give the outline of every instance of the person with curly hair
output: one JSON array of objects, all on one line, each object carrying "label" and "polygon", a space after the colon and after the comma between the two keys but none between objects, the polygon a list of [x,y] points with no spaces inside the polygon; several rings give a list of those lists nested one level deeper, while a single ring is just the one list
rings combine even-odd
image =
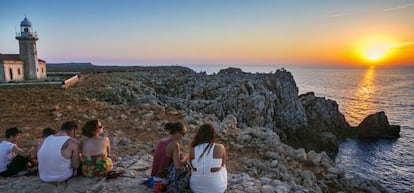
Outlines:
[{"label": "person with curly hair", "polygon": [[104,131],[104,127],[100,121],[96,119],[94,119],[86,122],[82,129],[82,135],[87,137],[81,144],[81,166],[82,174],[89,177],[94,176],[107,176],[111,171],[113,167],[113,162],[110,156],[111,152],[110,142],[108,137],[102,135]]}]

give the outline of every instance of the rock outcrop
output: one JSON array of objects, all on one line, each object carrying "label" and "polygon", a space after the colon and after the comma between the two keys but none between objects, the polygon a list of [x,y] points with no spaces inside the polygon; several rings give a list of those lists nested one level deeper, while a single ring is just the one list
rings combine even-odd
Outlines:
[{"label": "rock outcrop", "polygon": [[[208,75],[176,67],[171,69],[166,73],[151,72],[146,75],[132,75],[133,78],[115,80],[104,89],[98,90],[98,98],[113,104],[146,104],[170,107],[185,111],[194,111],[215,116],[219,121],[228,115],[234,115],[238,120],[238,127],[263,127],[270,128],[280,136],[282,141],[295,147],[302,147],[308,150],[325,151],[332,156],[336,154],[340,143],[348,137],[359,137],[360,132],[352,128],[346,121],[344,116],[338,109],[338,104],[332,100],[316,96],[312,93],[308,93],[298,96],[298,89],[291,73],[283,69],[277,70],[273,73],[263,74],[259,73],[253,74],[244,72],[240,69],[234,68],[225,69],[214,75]],[[378,132],[369,133],[371,137],[396,136],[391,133],[384,135]],[[365,130],[366,126],[360,126],[361,130]]]},{"label": "rock outcrop", "polygon": [[396,138],[401,136],[399,134],[400,130],[400,126],[398,125],[390,125],[386,116],[384,112],[382,111],[374,114],[372,114],[367,117],[355,128],[353,133],[351,135],[362,138],[375,138],[379,137],[384,138]]},{"label": "rock outcrop", "polygon": [[[214,75],[198,73],[182,67],[140,67],[136,69],[128,68],[128,72],[117,72],[109,68],[101,74],[92,69],[88,69],[94,74],[83,75],[80,84],[66,91],[50,88],[3,88],[0,100],[13,105],[2,105],[0,122],[9,125],[26,123],[30,127],[25,131],[31,131],[35,128],[41,130],[45,123],[58,125],[63,120],[75,120],[80,124],[91,118],[98,118],[112,127],[105,127],[111,142],[113,152],[123,154],[116,164],[116,170],[126,170],[124,176],[114,179],[77,177],[63,183],[42,183],[37,176],[13,178],[0,178],[0,192],[152,192],[139,183],[147,177],[151,164],[154,138],[159,139],[163,134],[163,125],[166,120],[181,120],[187,124],[189,134],[183,140],[184,144],[188,144],[191,136],[202,123],[209,122],[214,124],[218,131],[219,141],[225,145],[228,152],[229,180],[228,192],[387,192],[378,182],[358,177],[348,178],[343,169],[336,167],[330,156],[336,153],[339,143],[347,137],[369,136],[396,137],[399,131],[396,126],[389,125],[384,113],[377,114],[364,121],[356,128],[351,128],[339,111],[337,102],[309,93],[298,96],[298,89],[291,73],[283,69],[267,74],[256,74],[246,73],[237,68],[225,69]],[[34,111],[38,112],[37,116],[44,115],[41,120],[33,116],[24,116]]]},{"label": "rock outcrop", "polygon": [[348,135],[349,130],[351,129],[350,125],[346,121],[344,115],[338,110],[338,105],[335,101],[321,97],[316,97],[313,92],[299,95],[300,100],[306,111],[308,122],[308,127],[298,136],[299,140],[305,141],[309,149],[321,150],[325,151],[331,155],[334,155],[338,150],[340,144]]}]

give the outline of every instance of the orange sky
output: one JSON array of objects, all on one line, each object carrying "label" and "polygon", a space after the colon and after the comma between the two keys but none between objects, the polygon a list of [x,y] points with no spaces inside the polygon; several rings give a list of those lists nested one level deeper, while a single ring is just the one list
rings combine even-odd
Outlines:
[{"label": "orange sky", "polygon": [[[288,65],[292,64],[345,65],[414,65],[414,22],[410,18],[414,18],[414,0],[376,0],[324,1],[320,0],[310,1],[268,1],[260,2],[243,0],[239,1],[232,0],[224,1],[213,0],[207,2],[185,0],[177,1],[128,1],[121,3],[117,1],[68,1],[64,0],[57,2],[46,0],[41,2],[4,0],[2,4],[0,36],[0,53],[18,53],[18,47],[14,32],[19,30],[19,24],[26,14],[39,36],[38,51],[40,57],[48,62],[91,62],[98,64],[126,65],[131,64],[139,65],[146,64],[168,65],[175,64],[273,64]],[[379,48],[368,48],[376,45],[386,45]],[[376,58],[375,62],[367,58]]]}]

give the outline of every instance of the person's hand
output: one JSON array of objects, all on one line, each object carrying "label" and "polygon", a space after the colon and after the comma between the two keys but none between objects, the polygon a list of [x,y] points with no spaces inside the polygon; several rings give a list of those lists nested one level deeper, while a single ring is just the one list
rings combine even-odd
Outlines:
[{"label": "person's hand", "polygon": [[30,159],[29,163],[33,166],[37,166],[38,164],[38,160],[36,159]]},{"label": "person's hand", "polygon": [[187,153],[181,153],[180,155],[180,159],[184,161],[187,161],[189,158],[189,154]]},{"label": "person's hand", "polygon": [[115,155],[109,155],[109,159],[110,157],[112,161],[115,162],[117,161],[117,156]]}]

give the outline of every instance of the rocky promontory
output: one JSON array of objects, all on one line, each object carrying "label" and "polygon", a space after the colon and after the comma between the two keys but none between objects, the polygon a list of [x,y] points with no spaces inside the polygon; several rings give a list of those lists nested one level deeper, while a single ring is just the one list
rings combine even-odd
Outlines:
[{"label": "rocky promontory", "polygon": [[0,192],[39,192],[45,187],[51,192],[151,192],[139,183],[148,175],[152,160],[152,152],[155,141],[166,134],[162,126],[167,121],[182,121],[187,124],[190,135],[184,138],[184,145],[189,143],[191,136],[203,122],[212,122],[219,130],[219,142],[226,146],[228,153],[229,183],[229,192],[387,192],[378,183],[362,178],[349,178],[341,168],[337,168],[330,157],[336,153],[339,144],[348,137],[396,137],[397,126],[390,126],[384,114],[379,112],[378,119],[370,118],[355,128],[349,126],[335,101],[308,93],[299,96],[297,86],[291,73],[283,69],[270,73],[247,73],[235,68],[225,69],[216,74],[197,73],[187,68],[177,66],[167,67],[149,67],[101,68],[88,65],[88,68],[78,68],[81,73],[81,81],[75,86],[66,90],[49,86],[34,86],[0,87],[1,132],[10,127],[17,126],[23,128],[25,133],[23,145],[28,147],[44,127],[58,128],[63,121],[74,120],[81,125],[91,118],[100,118],[107,129],[105,134],[110,138],[113,150],[121,158],[116,164],[116,169],[128,171],[123,176],[116,179],[78,177],[64,183],[53,184],[41,183],[37,176],[0,179]]},{"label": "rocky promontory", "polygon": [[[188,69],[178,68],[174,74],[153,73],[150,77],[142,76],[134,80],[127,80],[124,85],[98,91],[101,100],[118,104],[128,104],[145,103],[170,107],[188,112],[193,111],[213,116],[222,121],[227,115],[232,115],[238,118],[238,127],[242,128],[249,127],[263,127],[270,128],[280,136],[282,141],[295,147],[301,147],[307,150],[325,151],[331,155],[336,154],[340,143],[348,137],[366,137],[365,133],[373,131],[370,137],[392,136],[386,133],[398,132],[394,126],[390,126],[385,115],[381,116],[380,123],[373,125],[369,123],[353,128],[347,123],[344,116],[338,109],[338,105],[335,101],[321,97],[316,97],[312,92],[298,96],[298,89],[291,73],[284,70],[278,70],[274,73],[264,74],[258,73],[254,74],[242,72],[240,69],[234,68],[225,69],[214,75],[209,75],[202,73],[196,73]],[[148,93],[140,93],[138,87],[142,87]]]}]

